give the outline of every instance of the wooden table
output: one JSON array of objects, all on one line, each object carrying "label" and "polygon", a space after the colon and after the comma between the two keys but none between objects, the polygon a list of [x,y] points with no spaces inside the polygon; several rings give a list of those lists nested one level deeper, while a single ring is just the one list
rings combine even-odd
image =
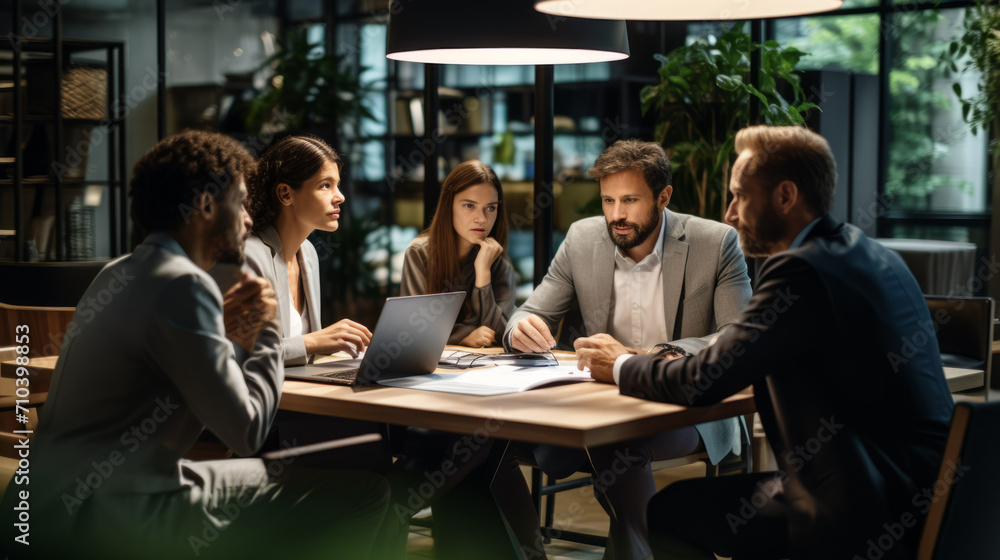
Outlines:
[{"label": "wooden table", "polygon": [[949,389],[952,393],[972,389],[982,388],[984,385],[984,370],[945,367],[944,370]]},{"label": "wooden table", "polygon": [[[433,429],[466,434],[485,434],[492,438],[584,448],[655,434],[668,429],[755,412],[752,394],[748,391],[734,395],[713,406],[689,408],[677,405],[658,403],[620,395],[617,386],[594,382],[541,388],[519,393],[485,397],[386,387],[348,387],[297,381],[285,381],[280,407],[284,410]],[[32,393],[48,391],[57,356],[32,359],[29,368]],[[16,367],[13,362],[4,362],[0,370],[2,377],[16,377]]]},{"label": "wooden table", "polygon": [[485,433],[493,438],[580,448],[597,446],[654,434],[669,429],[755,412],[752,394],[748,392],[731,396],[721,403],[706,407],[688,407],[658,403],[620,395],[617,386],[600,383],[581,383],[536,389],[520,393],[484,397],[385,387],[355,388],[287,381],[284,386],[280,407],[286,410],[426,428],[465,434]]}]

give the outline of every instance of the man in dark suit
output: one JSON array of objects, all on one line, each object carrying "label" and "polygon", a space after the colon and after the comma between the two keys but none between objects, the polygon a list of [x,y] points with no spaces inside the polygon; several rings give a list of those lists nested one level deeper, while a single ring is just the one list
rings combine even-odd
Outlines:
[{"label": "man in dark suit", "polygon": [[932,320],[919,287],[899,256],[865,237],[859,229],[829,217],[837,174],[827,141],[804,128],[759,126],[743,130],[736,137],[737,158],[730,187],[734,198],[725,217],[736,228],[745,254],[768,257],[761,268],[756,291],[739,321],[721,331],[714,343],[696,355],[674,359],[650,354],[635,356],[605,334],[576,341],[580,360],[601,381],[618,383],[623,395],[687,405],[710,405],[748,386],[753,386],[757,408],[780,468],[777,472],[678,482],[658,493],[647,506],[650,538],[655,558],[788,558],[797,559],[912,558],[932,496],[953,406],[943,373]]}]

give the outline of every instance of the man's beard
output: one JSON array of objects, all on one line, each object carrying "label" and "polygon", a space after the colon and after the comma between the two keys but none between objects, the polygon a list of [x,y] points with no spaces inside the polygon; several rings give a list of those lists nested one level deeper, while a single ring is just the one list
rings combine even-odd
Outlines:
[{"label": "man's beard", "polygon": [[745,256],[754,258],[767,257],[772,254],[771,248],[775,242],[781,238],[785,230],[785,224],[775,209],[771,206],[766,206],[762,213],[756,219],[756,225],[752,230],[741,226],[737,228],[741,247]]},{"label": "man's beard", "polygon": [[239,232],[240,228],[235,226],[235,221],[239,217],[228,215],[228,212],[224,212],[224,215],[220,215],[211,233],[212,237],[216,244],[217,262],[227,263],[242,264],[245,260],[243,252],[243,244],[244,240],[240,239]]},{"label": "man's beard", "polygon": [[[607,223],[608,232],[614,244],[621,250],[628,250],[637,247],[646,241],[660,226],[659,219],[661,212],[655,205],[648,220],[641,225],[623,220]],[[624,235],[620,235],[614,232],[614,227],[629,227],[633,230],[630,234]]]}]

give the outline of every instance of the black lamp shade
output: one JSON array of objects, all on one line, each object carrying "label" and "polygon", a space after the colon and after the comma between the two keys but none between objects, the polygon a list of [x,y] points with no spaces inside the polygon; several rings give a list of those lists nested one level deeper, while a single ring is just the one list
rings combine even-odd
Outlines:
[{"label": "black lamp shade", "polygon": [[526,64],[563,64],[620,60],[629,57],[628,39],[624,21],[571,18],[540,13],[534,9],[534,0],[413,0],[408,2],[396,2],[390,16],[387,41],[387,57],[394,60],[450,64],[481,64],[485,65]]}]

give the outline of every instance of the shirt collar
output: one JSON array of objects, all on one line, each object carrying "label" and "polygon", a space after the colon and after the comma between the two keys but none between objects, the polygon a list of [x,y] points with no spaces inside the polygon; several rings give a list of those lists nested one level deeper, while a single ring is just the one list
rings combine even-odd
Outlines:
[{"label": "shirt collar", "polygon": [[[655,255],[655,260],[659,262],[662,258],[663,248],[667,218],[665,208],[661,215],[661,223],[659,232],[657,242],[651,255]],[[615,252],[616,258],[625,259],[630,259],[627,254],[623,254],[615,244]],[[649,256],[646,257],[648,260]]]},{"label": "shirt collar", "polygon": [[182,247],[173,237],[165,233],[151,233],[141,243],[146,244],[154,245],[170,252],[187,257],[186,251]]},{"label": "shirt collar", "polygon": [[822,218],[817,218],[810,222],[807,226],[801,230],[788,249],[794,249],[799,247],[809,233],[820,220]]}]

